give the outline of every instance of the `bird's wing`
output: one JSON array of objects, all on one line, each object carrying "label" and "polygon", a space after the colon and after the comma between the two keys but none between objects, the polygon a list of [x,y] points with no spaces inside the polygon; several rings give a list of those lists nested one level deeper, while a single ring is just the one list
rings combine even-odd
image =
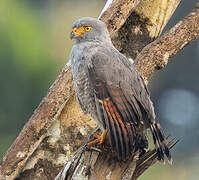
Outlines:
[{"label": "bird's wing", "polygon": [[[118,153],[118,157],[123,159],[129,155],[133,148],[137,146],[136,138],[137,134],[136,130],[140,125],[144,126],[143,120],[146,119],[147,114],[145,108],[140,101],[140,94],[147,96],[147,91],[140,86],[142,82],[136,71],[133,71],[118,58],[120,58],[116,52],[111,52],[107,50],[104,52],[98,51],[92,58],[92,65],[88,69],[89,77],[94,89],[96,100],[98,114],[106,129],[108,129],[111,146],[115,148]],[[132,82],[134,82],[134,87],[132,87]]]},{"label": "bird's wing", "polygon": [[[90,81],[93,86],[95,95],[97,109],[99,117],[101,121],[108,130],[109,134],[109,138],[111,145],[117,152],[120,159],[124,159],[128,157],[131,152],[139,148],[140,138],[138,143],[138,135],[139,137],[138,129],[141,127],[146,129],[152,125],[155,120],[155,117],[152,104],[147,90],[142,79],[138,73],[132,65],[128,64],[127,59],[114,49],[105,48],[101,49],[91,57],[92,64],[88,68],[88,73]],[[157,141],[159,134],[155,133],[155,141]],[[143,148],[147,147],[146,143]]]}]

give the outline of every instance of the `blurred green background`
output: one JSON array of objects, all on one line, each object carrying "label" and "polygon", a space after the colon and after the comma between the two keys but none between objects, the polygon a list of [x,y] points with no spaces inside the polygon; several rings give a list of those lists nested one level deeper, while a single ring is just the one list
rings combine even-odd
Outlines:
[{"label": "blurred green background", "polygon": [[[57,1],[49,0],[20,0],[16,1],[6,0],[1,0],[0,3],[0,159],[9,147],[42,99],[53,82],[68,59],[72,44],[69,38],[72,22],[80,17],[87,16],[97,17],[105,4],[105,0],[61,0]],[[166,68],[160,71],[154,75],[149,85],[157,116],[165,132],[177,137],[180,141],[172,151],[174,162],[173,166],[157,164],[145,173],[140,179],[143,180],[150,180],[154,179],[171,180],[177,179],[186,180],[194,180],[199,179],[199,91],[199,43],[197,39],[176,56],[173,59]],[[170,28],[191,11],[197,1],[194,0],[182,1],[182,2],[171,19],[166,29]]]}]

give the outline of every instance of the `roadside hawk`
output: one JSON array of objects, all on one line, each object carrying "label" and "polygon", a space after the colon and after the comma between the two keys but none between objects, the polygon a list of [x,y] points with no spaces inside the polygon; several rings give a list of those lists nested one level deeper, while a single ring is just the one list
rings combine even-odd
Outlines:
[{"label": "roadside hawk", "polygon": [[[77,101],[85,114],[90,114],[103,131],[102,135],[95,135],[95,139],[94,142],[102,144],[107,133],[112,150],[116,152],[119,160],[126,160],[130,155],[132,153],[139,150],[143,153],[148,146],[148,142],[145,134],[147,129],[150,129],[157,152],[159,161],[164,161],[165,154],[169,161],[171,161],[171,156],[164,136],[160,129],[160,125],[156,122],[153,105],[150,99],[149,93],[141,76],[137,71],[132,63],[114,47],[111,41],[110,36],[105,24],[102,21],[88,17],[77,20],[72,26],[71,39],[74,39],[75,43],[72,49],[70,57],[72,69],[72,72]],[[93,141],[87,144],[92,145]]]}]

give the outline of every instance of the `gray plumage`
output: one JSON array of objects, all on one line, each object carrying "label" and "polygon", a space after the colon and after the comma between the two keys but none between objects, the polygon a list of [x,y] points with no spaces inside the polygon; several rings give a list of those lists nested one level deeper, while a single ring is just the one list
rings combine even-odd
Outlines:
[{"label": "gray plumage", "polygon": [[72,49],[70,57],[75,90],[78,103],[85,114],[90,114],[98,124],[102,130],[107,129],[108,131],[109,140],[113,150],[117,152],[119,159],[125,160],[133,152],[137,150],[144,152],[144,149],[148,147],[148,143],[145,134],[145,130],[149,128],[151,130],[153,138],[157,151],[159,160],[164,160],[164,154],[171,160],[171,156],[164,137],[160,130],[160,126],[156,123],[153,105],[150,99],[149,93],[140,74],[136,70],[133,64],[114,47],[112,43],[107,29],[105,24],[99,20],[92,18],[81,18],[74,23],[72,28],[90,27],[87,33],[86,29],[77,36],[73,31],[70,37],[75,39],[75,44]]}]

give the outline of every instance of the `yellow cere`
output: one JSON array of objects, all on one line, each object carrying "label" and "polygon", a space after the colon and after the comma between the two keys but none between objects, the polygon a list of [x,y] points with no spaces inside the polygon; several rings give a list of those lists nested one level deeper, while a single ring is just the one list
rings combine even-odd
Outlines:
[{"label": "yellow cere", "polygon": [[81,26],[80,28],[75,27],[73,30],[73,32],[74,32],[76,37],[83,36],[85,31],[84,32],[84,27]]}]

